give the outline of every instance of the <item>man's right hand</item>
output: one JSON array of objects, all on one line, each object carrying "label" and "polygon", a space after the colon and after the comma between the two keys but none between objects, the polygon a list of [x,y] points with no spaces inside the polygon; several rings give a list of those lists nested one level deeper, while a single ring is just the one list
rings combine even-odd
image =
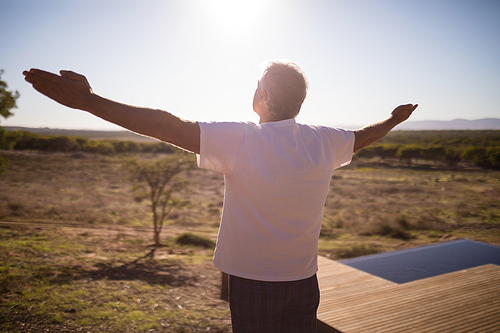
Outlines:
[{"label": "man's right hand", "polygon": [[90,105],[90,101],[93,95],[93,92],[91,87],[85,76],[69,71],[60,71],[60,75],[37,69],[31,69],[28,71],[24,71],[25,80],[33,85],[33,88],[50,98],[63,105],[72,108],[84,110],[88,110]]}]

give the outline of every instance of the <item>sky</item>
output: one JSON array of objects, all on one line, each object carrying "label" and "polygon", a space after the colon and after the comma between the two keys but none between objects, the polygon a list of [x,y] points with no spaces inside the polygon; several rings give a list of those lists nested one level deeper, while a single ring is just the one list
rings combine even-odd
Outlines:
[{"label": "sky", "polygon": [[385,119],[398,104],[420,104],[410,120],[438,120],[500,118],[500,0],[253,0],[247,1],[211,0],[0,0],[0,67],[10,90],[17,90],[20,94],[14,116],[0,120],[2,126],[43,127],[69,129],[117,130],[121,128],[84,112],[63,107],[36,92],[24,79],[21,71],[36,68],[57,72],[62,69],[75,71],[86,76],[96,94],[125,103],[167,110],[180,117],[195,121],[259,121],[252,109],[252,98],[266,61],[280,59],[296,62],[303,70],[309,82],[309,90],[297,122],[355,129]]}]

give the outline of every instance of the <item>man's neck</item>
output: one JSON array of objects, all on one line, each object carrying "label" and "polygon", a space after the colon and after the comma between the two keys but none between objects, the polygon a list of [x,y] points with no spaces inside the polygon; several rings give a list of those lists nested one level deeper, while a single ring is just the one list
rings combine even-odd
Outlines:
[{"label": "man's neck", "polygon": [[267,112],[265,112],[260,118],[259,124],[262,124],[268,122],[276,122],[281,120],[274,117],[270,114]]}]

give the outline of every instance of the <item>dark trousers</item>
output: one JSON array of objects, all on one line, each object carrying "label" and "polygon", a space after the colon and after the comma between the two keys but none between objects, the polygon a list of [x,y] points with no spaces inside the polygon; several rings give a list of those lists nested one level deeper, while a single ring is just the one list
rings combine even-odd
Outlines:
[{"label": "dark trousers", "polygon": [[316,333],[316,315],[320,296],[317,276],[315,275],[310,278],[302,280],[286,282],[271,282],[251,280],[229,275],[229,298],[233,330],[234,333],[246,333],[285,332],[290,333],[294,332],[301,333],[309,332]]}]

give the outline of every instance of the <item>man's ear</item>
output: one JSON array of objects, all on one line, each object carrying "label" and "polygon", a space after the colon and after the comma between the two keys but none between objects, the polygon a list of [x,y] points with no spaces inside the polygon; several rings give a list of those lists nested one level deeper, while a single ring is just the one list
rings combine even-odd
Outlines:
[{"label": "man's ear", "polygon": [[265,102],[267,98],[267,91],[263,89],[260,95],[259,100],[260,101],[261,101]]}]

